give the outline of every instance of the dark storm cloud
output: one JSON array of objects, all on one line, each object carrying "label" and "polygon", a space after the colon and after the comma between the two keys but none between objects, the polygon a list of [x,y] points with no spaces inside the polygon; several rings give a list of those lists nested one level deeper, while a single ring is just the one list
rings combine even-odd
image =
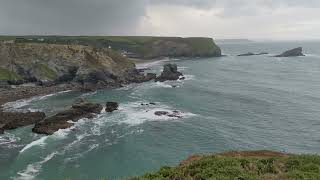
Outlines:
[{"label": "dark storm cloud", "polygon": [[0,0],[0,33],[5,34],[88,34],[118,34],[133,33],[135,28],[139,21],[145,14],[145,1],[143,0],[127,1],[129,0]]}]

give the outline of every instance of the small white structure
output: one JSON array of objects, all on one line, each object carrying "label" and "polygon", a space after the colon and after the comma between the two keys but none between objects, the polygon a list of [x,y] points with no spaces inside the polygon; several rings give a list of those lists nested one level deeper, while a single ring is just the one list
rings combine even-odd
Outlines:
[{"label": "small white structure", "polygon": [[10,40],[6,41],[0,41],[1,44],[14,44],[16,42],[13,40]]}]

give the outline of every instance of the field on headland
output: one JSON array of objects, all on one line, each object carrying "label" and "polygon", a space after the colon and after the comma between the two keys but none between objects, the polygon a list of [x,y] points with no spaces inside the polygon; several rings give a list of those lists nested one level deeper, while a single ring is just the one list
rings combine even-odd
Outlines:
[{"label": "field on headland", "polygon": [[167,37],[145,36],[0,36],[0,41],[13,41],[23,43],[28,43],[32,42],[41,43],[66,44],[71,44],[90,45],[98,47],[112,48],[112,49],[120,52],[132,57],[147,59],[157,58],[165,56],[172,57],[202,57],[221,56],[221,51],[219,47],[215,44],[212,38],[198,37],[191,37],[187,38],[177,37]]}]

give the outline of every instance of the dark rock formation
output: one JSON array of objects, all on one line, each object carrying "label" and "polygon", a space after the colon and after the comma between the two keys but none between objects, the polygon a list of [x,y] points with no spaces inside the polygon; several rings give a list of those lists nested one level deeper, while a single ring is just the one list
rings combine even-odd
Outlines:
[{"label": "dark rock formation", "polygon": [[158,116],[168,115],[170,113],[166,111],[156,111],[154,114]]},{"label": "dark rock formation", "polygon": [[141,83],[150,81],[156,79],[156,74],[152,73],[148,73],[145,75],[138,70],[130,70],[132,71],[128,72],[127,76],[125,77],[128,82],[135,83]]},{"label": "dark rock formation", "polygon": [[177,65],[175,64],[165,64],[164,67],[163,71],[160,76],[159,75],[156,79],[156,83],[158,81],[162,82],[170,80],[178,80],[182,74],[182,73],[177,70]]},{"label": "dark rock formation", "polygon": [[252,56],[257,54],[250,52],[249,52],[248,53],[237,55],[240,56]]},{"label": "dark rock formation", "polygon": [[172,111],[171,113],[166,111],[156,111],[154,114],[157,116],[166,116],[174,118],[182,118],[182,116],[180,112],[178,111]]},{"label": "dark rock formation", "polygon": [[283,53],[279,55],[274,56],[276,57],[289,57],[302,56],[306,56],[301,52],[303,51],[302,47],[300,47],[290,50],[286,51]]},{"label": "dark rock formation", "polygon": [[42,120],[46,117],[45,113],[41,112],[4,112],[0,111],[0,129],[5,130],[10,130],[34,124],[41,121]]},{"label": "dark rock formation", "polygon": [[265,55],[269,53],[265,52],[257,53],[248,52],[248,53],[237,55],[240,56],[250,56],[261,55]]},{"label": "dark rock formation", "polygon": [[33,127],[32,131],[39,134],[43,134],[50,135],[59,130],[60,129],[65,129],[70,127],[74,124],[67,121],[71,121],[76,122],[82,118],[86,118],[91,119],[95,117],[95,114],[100,114],[102,109],[103,109],[102,105],[88,102],[82,99],[74,103],[70,109],[59,113],[51,117],[49,117],[40,122],[36,123],[34,129]]},{"label": "dark rock formation", "polygon": [[0,124],[0,134],[4,134],[4,129],[2,128],[6,125],[4,124]]},{"label": "dark rock formation", "polygon": [[107,102],[106,105],[106,112],[112,112],[116,110],[118,110],[119,104],[116,102]]}]

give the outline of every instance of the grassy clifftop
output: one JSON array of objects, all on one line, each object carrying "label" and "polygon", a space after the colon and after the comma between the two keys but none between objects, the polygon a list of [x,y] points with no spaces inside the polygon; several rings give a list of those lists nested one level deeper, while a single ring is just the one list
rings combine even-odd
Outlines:
[{"label": "grassy clifftop", "polygon": [[221,51],[219,47],[214,43],[213,39],[209,38],[195,37],[190,38],[172,37],[163,37],[141,36],[0,36],[0,40],[8,41],[13,40],[20,42],[54,43],[63,44],[70,44],[91,45],[99,47],[110,47],[114,50],[119,51],[126,54],[130,57],[133,57],[147,59],[156,58],[165,56],[172,57],[204,57],[221,56]]},{"label": "grassy clifftop", "polygon": [[158,172],[150,173],[140,177],[132,178],[132,180],[151,180],[149,179],[158,180],[205,180],[209,179],[216,180],[279,180],[316,180],[320,179],[320,156],[314,155],[290,155],[267,151],[255,151],[253,152],[232,152],[207,156],[193,156],[183,162],[177,167],[163,167]]}]

